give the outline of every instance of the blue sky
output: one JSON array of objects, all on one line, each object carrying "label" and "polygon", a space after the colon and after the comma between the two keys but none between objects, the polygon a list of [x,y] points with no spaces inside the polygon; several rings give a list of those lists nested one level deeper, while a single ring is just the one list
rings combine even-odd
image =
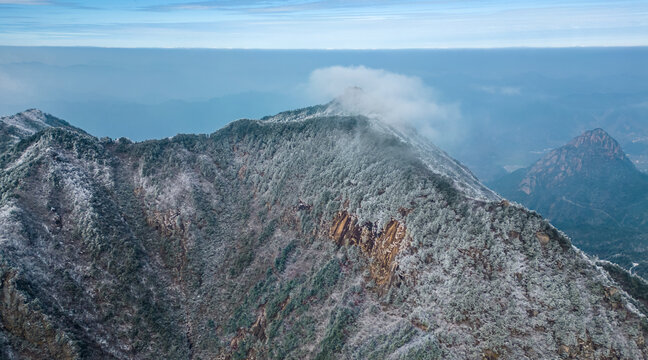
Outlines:
[{"label": "blue sky", "polygon": [[398,1],[376,0],[291,0],[284,1],[230,0],[205,1],[141,0],[82,1],[35,0],[0,0],[0,45],[94,46],[107,47],[162,47],[307,49],[454,48],[614,46],[648,46],[648,1],[550,0],[539,1],[461,0],[408,0]]}]

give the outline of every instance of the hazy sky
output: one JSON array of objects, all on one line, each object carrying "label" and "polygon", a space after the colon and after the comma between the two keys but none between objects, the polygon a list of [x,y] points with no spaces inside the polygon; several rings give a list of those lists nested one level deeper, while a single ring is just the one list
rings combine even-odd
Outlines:
[{"label": "hazy sky", "polygon": [[376,0],[227,0],[205,1],[143,0],[80,1],[68,0],[0,0],[0,45],[100,46],[105,47],[196,47],[219,48],[297,48],[338,49],[496,47],[523,46],[542,47],[585,46],[625,46],[648,45],[648,1],[554,0],[509,1],[495,0],[408,0],[398,1]]}]

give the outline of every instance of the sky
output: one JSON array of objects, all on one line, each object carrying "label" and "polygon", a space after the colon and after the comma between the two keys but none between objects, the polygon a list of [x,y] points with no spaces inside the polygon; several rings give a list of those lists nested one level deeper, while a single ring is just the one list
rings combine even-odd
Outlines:
[{"label": "sky", "polygon": [[99,47],[293,49],[369,49],[547,47],[626,46],[648,46],[648,1],[554,0],[523,0],[513,1],[491,0],[408,0],[398,1],[376,0],[226,0],[204,1],[142,0],[81,1],[67,0],[0,0],[0,45],[23,46],[94,46]]}]

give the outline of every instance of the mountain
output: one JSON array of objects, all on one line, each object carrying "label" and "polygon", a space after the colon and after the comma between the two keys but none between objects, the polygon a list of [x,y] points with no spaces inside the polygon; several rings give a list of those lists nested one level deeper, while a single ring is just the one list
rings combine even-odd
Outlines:
[{"label": "mountain", "polygon": [[634,270],[643,275],[648,274],[648,176],[636,169],[616,141],[602,129],[595,129],[582,134],[566,145],[550,152],[530,167],[514,172],[489,185],[504,196],[539,212],[571,237],[577,246],[590,253],[612,260],[629,268],[634,262],[639,264]]},{"label": "mountain", "polygon": [[50,127],[56,127],[65,128],[70,130],[81,131],[73,127],[65,121],[44,113],[36,109],[31,109],[12,116],[0,117],[0,151],[5,151],[10,147],[22,139]]},{"label": "mountain", "polygon": [[178,135],[172,138],[135,143],[125,139],[98,139],[64,125],[46,127],[33,134],[23,134],[0,155],[0,353],[6,359],[285,359],[548,359],[565,358],[646,359],[648,284],[609,262],[594,262],[538,214],[504,200],[480,184],[466,168],[406,128],[397,129],[374,118],[345,114],[334,103],[280,114],[260,120],[238,120],[210,135]]}]

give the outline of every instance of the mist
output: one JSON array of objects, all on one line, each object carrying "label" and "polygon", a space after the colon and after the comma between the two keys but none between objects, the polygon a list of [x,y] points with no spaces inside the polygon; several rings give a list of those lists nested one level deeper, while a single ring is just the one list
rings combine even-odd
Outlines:
[{"label": "mist", "polygon": [[319,102],[335,98],[345,112],[370,117],[378,118],[385,123],[398,127],[412,127],[424,135],[430,137],[433,141],[446,143],[456,140],[460,135],[458,125],[461,119],[459,107],[454,104],[443,104],[434,96],[437,92],[420,78],[363,66],[333,66],[314,70],[309,76],[308,92]]},{"label": "mist", "polygon": [[[560,146],[586,130],[602,127],[617,139],[638,167],[648,172],[648,107],[638,105],[648,102],[648,48],[516,49],[480,50],[333,51],[194,50],[8,47],[0,47],[0,115],[8,115],[31,108],[37,108],[64,119],[96,136],[127,137],[135,141],[172,136],[178,133],[210,133],[239,118],[258,118],[283,111],[327,102],[341,95],[349,109],[358,113],[379,115],[395,124],[411,124],[456,158],[468,166],[483,180],[496,177],[509,170],[527,166],[538,159],[546,149]],[[362,88],[362,98],[356,98],[345,90],[356,86]]]}]

